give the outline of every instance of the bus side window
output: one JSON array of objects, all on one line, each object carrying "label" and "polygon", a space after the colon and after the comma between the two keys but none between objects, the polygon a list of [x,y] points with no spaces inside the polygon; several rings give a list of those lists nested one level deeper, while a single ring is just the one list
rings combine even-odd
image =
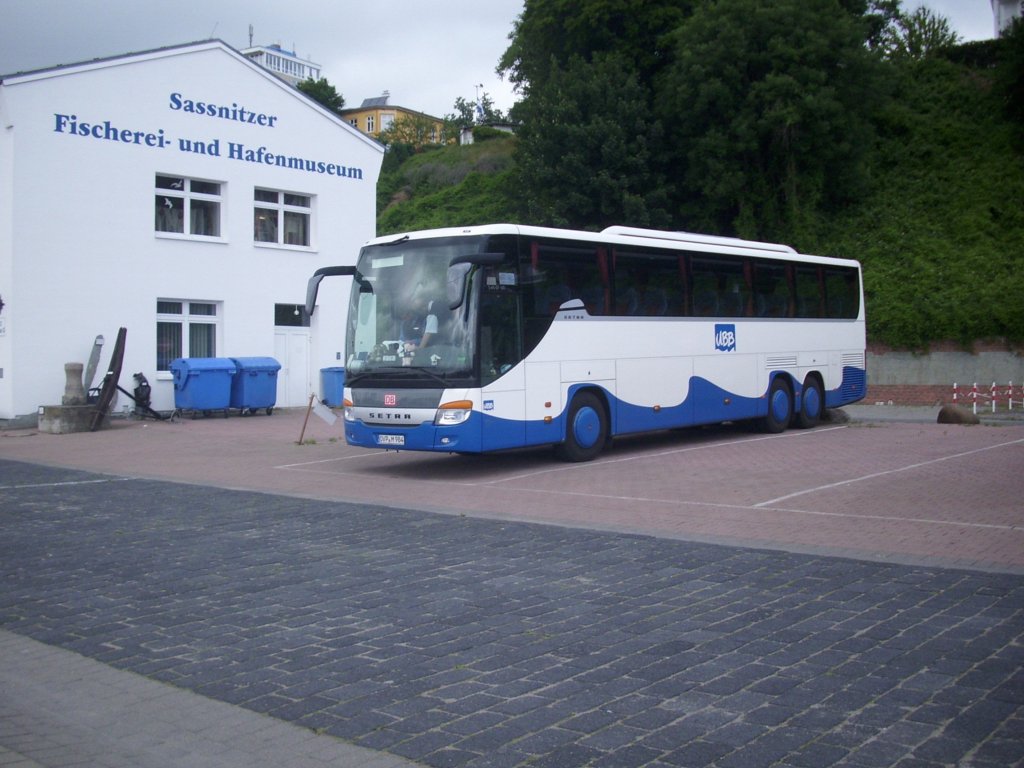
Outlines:
[{"label": "bus side window", "polygon": [[859,312],[859,287],[856,270],[845,268],[830,268],[825,270],[825,283],[826,313],[828,318],[843,319],[855,319]]},{"label": "bus side window", "polygon": [[560,307],[570,299],[581,299],[590,315],[607,314],[606,299],[608,292],[605,282],[607,274],[607,257],[602,261],[603,248],[587,243],[563,243],[555,241],[535,240],[529,243],[528,261],[522,265],[520,278],[524,335],[524,355],[532,351],[545,335]]},{"label": "bus side window", "polygon": [[754,282],[754,316],[765,318],[780,318],[790,316],[790,293],[785,264],[766,262],[760,262],[755,265]]},{"label": "bus side window", "polygon": [[717,281],[714,275],[707,267],[706,262],[699,262],[695,260],[693,270],[693,287],[692,304],[694,317],[712,317],[719,315],[719,294]]},{"label": "bus side window", "polygon": [[653,252],[628,252],[616,251],[614,255],[615,269],[615,280],[616,314],[626,316],[643,316],[650,317],[681,316],[685,314],[685,304],[683,292],[683,277],[680,273],[679,260],[677,254],[664,254]]},{"label": "bus side window", "polygon": [[597,247],[556,247],[536,242],[532,244],[528,283],[532,283],[532,306],[527,309],[532,317],[552,317],[567,300],[580,299],[592,315],[606,314],[606,266],[602,266],[601,254]]},{"label": "bus side window", "polygon": [[742,259],[731,257],[708,254],[700,254],[693,257],[691,261],[691,267],[693,286],[693,312],[695,316],[743,317],[748,315],[752,302],[752,295],[750,287],[749,268]]},{"label": "bus side window", "polygon": [[563,266],[553,266],[545,271],[542,285],[542,293],[540,297],[540,314],[554,315],[563,303],[572,298],[572,291],[570,287],[568,272]]},{"label": "bus side window", "polygon": [[822,304],[822,287],[819,272],[819,268],[811,266],[798,266],[796,270],[796,316],[802,318],[811,318],[824,316]]},{"label": "bus side window", "polygon": [[720,266],[720,278],[721,292],[719,298],[719,313],[725,317],[744,317],[747,313],[749,293],[741,265],[724,262]]}]

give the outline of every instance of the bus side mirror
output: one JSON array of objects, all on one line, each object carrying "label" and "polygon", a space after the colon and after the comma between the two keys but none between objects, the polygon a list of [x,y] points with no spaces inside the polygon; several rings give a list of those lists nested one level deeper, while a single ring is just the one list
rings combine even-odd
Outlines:
[{"label": "bus side mirror", "polygon": [[450,310],[456,310],[462,305],[465,294],[467,276],[474,265],[485,266],[491,266],[501,264],[505,259],[505,254],[498,252],[487,252],[453,257],[450,263],[447,272],[446,292]]},{"label": "bus side mirror", "polygon": [[454,311],[462,305],[464,298],[466,286],[466,279],[472,267],[472,264],[464,262],[449,266],[447,272],[446,293],[449,309]]},{"label": "bus side mirror", "polygon": [[329,276],[356,276],[356,271],[354,266],[336,266],[318,269],[308,281],[305,308],[307,316],[311,317],[315,309],[317,293],[319,285],[323,278]]},{"label": "bus side mirror", "polygon": [[329,276],[352,276],[359,284],[361,293],[373,293],[372,284],[358,273],[354,266],[336,266],[318,269],[308,281],[305,308],[308,317],[311,317],[315,309],[316,299],[319,285],[323,278]]}]

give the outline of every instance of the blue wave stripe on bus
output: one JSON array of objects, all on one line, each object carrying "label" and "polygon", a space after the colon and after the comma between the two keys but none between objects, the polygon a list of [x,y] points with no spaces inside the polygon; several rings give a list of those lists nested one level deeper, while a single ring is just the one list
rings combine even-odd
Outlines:
[{"label": "blue wave stripe on bus", "polygon": [[[440,427],[429,424],[400,429],[376,428],[360,423],[346,423],[346,442],[355,446],[427,451],[477,453],[482,451],[527,445],[542,445],[560,441],[564,435],[564,411],[550,422],[539,420],[524,422],[499,418],[487,413],[474,412],[466,422],[458,426]],[[761,417],[765,414],[767,392],[757,397],[738,396],[700,377],[691,377],[687,399],[675,405],[662,405],[656,412],[654,404],[643,406],[622,401],[602,389],[610,408],[612,434],[625,434]],[[855,367],[844,367],[841,386],[825,392],[826,407],[837,407],[862,399],[866,392],[866,371]],[[405,441],[403,446],[382,446],[376,441],[379,434],[401,434]],[[798,405],[801,394],[799,382],[794,382],[794,395]],[[575,391],[586,385],[579,385],[570,389],[569,400]]]}]

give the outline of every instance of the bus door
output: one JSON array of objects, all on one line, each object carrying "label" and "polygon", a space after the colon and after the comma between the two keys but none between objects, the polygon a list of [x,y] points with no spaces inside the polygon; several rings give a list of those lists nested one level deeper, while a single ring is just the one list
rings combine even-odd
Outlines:
[{"label": "bus door", "polygon": [[484,279],[480,284],[479,339],[478,345],[483,416],[482,448],[487,450],[523,446],[526,438],[525,391],[525,372],[522,364],[523,352],[521,309],[518,280],[515,270],[509,267],[486,268]]}]

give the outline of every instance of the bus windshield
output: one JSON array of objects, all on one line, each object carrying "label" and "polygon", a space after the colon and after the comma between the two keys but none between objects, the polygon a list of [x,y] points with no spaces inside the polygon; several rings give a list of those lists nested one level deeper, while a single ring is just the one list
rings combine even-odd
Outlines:
[{"label": "bus windshield", "polygon": [[472,302],[465,302],[453,312],[446,296],[447,271],[453,258],[478,252],[486,239],[481,237],[401,240],[391,244],[367,246],[360,253],[352,286],[346,342],[346,366],[349,377],[372,372],[415,373],[432,378],[454,374],[468,376],[472,370],[475,334],[472,322]]}]

